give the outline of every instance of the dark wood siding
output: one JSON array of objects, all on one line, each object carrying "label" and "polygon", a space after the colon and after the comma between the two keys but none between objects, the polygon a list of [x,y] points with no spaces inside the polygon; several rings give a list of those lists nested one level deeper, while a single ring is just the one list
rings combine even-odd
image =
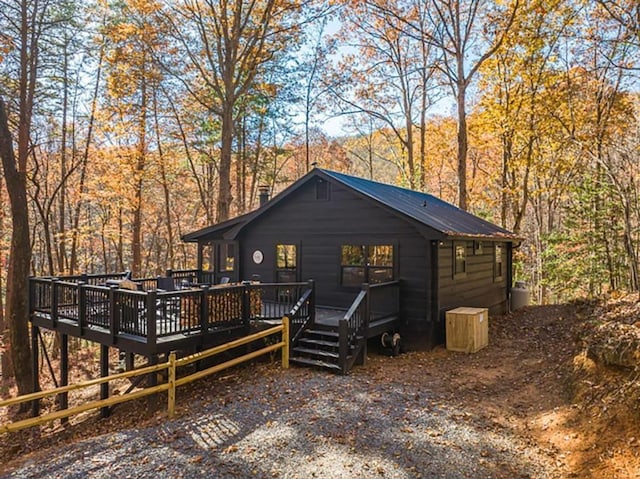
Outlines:
[{"label": "dark wood siding", "polygon": [[[439,247],[439,292],[441,320],[445,311],[460,306],[489,308],[491,314],[502,314],[506,311],[507,289],[507,244],[503,243],[502,253],[504,274],[500,280],[494,279],[494,242],[484,241],[481,255],[474,251],[474,241],[441,241]],[[466,244],[466,271],[464,275],[454,277],[454,244]]]},{"label": "dark wood siding", "polygon": [[[317,286],[317,300],[319,305],[347,308],[357,295],[357,289],[345,288],[340,285],[340,266],[341,244],[390,244],[394,246],[395,277],[402,280],[402,300],[404,324],[414,330],[428,330],[424,323],[430,319],[428,312],[428,294],[431,275],[430,266],[430,242],[424,238],[412,224],[370,201],[337,184],[332,184],[329,200],[316,200],[315,183],[309,182],[290,194],[287,199],[269,210],[248,225],[240,232],[241,256],[240,270],[242,279],[249,279],[257,273],[263,282],[275,281],[275,248],[277,244],[294,244],[298,246],[299,266],[298,270],[299,280],[315,279]],[[262,264],[255,264],[252,258],[254,250],[262,250],[264,257]]]}]

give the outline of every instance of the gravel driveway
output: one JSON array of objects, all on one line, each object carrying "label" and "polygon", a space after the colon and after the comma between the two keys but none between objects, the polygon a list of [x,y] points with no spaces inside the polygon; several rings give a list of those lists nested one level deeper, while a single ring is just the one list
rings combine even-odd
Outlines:
[{"label": "gravel driveway", "polygon": [[[454,405],[446,395],[429,386],[434,377],[408,381],[401,375],[386,377],[395,358],[375,357],[366,368],[357,368],[350,376],[344,377],[321,371],[297,368],[284,371],[272,364],[260,364],[244,370],[241,379],[216,385],[217,379],[210,379],[212,394],[189,399],[178,389],[178,406],[183,405],[181,417],[169,422],[159,413],[154,425],[136,430],[123,430],[33,454],[17,469],[1,477],[12,478],[113,478],[192,478],[209,477],[232,478],[523,478],[547,478],[564,477],[555,468],[553,454],[509,429]],[[424,374],[422,369],[414,369],[412,375]],[[184,401],[189,401],[189,412],[184,411]]]}]

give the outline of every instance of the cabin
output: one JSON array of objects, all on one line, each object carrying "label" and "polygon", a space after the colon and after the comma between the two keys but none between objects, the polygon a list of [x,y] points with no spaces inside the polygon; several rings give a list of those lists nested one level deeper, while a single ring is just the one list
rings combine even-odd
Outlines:
[{"label": "cabin", "polygon": [[[512,279],[512,251],[519,238],[508,231],[428,194],[316,167],[272,199],[268,199],[268,189],[261,188],[259,208],[252,212],[182,236],[184,241],[198,243],[198,266],[217,282],[251,280],[269,283],[281,283],[314,280],[316,305],[346,317],[363,291],[368,305],[368,338],[384,333],[398,333],[408,348],[425,349],[444,342],[444,312],[459,306],[488,308],[491,315],[505,313],[508,308]],[[317,336],[316,343],[329,339]]]},{"label": "cabin", "polygon": [[39,329],[54,331],[60,334],[61,384],[66,384],[68,373],[68,337],[75,337],[101,344],[100,359],[102,375],[109,373],[109,348],[116,348],[124,355],[127,369],[132,368],[136,354],[154,364],[173,350],[187,355],[246,335],[250,332],[289,319],[290,360],[299,364],[320,366],[346,375],[354,365],[366,362],[368,342],[379,340],[397,352],[401,342],[408,349],[425,349],[444,342],[444,312],[460,306],[488,308],[491,315],[503,313],[508,309],[512,279],[512,250],[519,240],[514,234],[428,194],[323,169],[315,168],[270,200],[267,188],[261,188],[259,208],[252,212],[182,236],[184,241],[198,244],[198,268],[192,270],[166,271],[166,275],[149,278],[132,278],[125,273],[83,274],[74,276],[29,278],[29,295],[32,348],[34,352],[34,389],[38,390]]}]

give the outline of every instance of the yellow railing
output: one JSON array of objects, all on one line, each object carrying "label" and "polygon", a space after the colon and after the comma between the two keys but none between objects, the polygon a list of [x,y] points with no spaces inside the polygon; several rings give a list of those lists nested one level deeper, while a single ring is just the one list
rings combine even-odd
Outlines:
[{"label": "yellow railing", "polygon": [[[54,420],[69,417],[89,410],[102,408],[143,397],[160,392],[168,391],[168,417],[172,418],[175,414],[176,388],[215,373],[250,360],[265,354],[282,349],[282,368],[289,368],[289,317],[284,317],[281,325],[226,343],[208,350],[176,360],[176,352],[171,352],[167,362],[113,375],[25,395],[5,400],[0,402],[0,407],[6,407],[82,389],[120,379],[128,378],[167,370],[168,381],[163,384],[133,392],[83,404],[72,408],[56,411],[32,418],[25,419],[0,426],[0,433],[12,432],[31,427],[41,425]],[[176,378],[176,369],[180,367],[230,350],[252,342],[279,333],[282,337],[281,341],[244,355],[187,376]]]}]

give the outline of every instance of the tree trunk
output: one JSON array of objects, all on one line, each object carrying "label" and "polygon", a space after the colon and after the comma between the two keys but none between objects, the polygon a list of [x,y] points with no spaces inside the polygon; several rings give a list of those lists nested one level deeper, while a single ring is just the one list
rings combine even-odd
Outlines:
[{"label": "tree trunk", "polygon": [[231,179],[231,167],[233,140],[234,135],[233,104],[235,102],[228,100],[223,112],[222,119],[222,134],[221,153],[219,175],[219,191],[217,203],[216,221],[221,222],[228,219],[230,214],[230,207],[232,199],[231,188],[232,188]]},{"label": "tree trunk", "polygon": [[[457,137],[458,145],[457,159],[458,165],[458,180],[459,192],[458,205],[460,209],[467,211],[467,184],[466,180],[467,172],[467,154],[468,146],[467,129],[466,106],[466,87],[464,80],[458,83],[457,99],[458,127]],[[458,78],[465,78],[461,74]]]},{"label": "tree trunk", "polygon": [[141,76],[141,107],[138,122],[138,140],[137,157],[135,171],[135,192],[132,231],[132,264],[131,269],[133,277],[140,277],[142,272],[142,197],[143,181],[146,159],[147,98],[147,92],[146,75],[143,69]]},{"label": "tree trunk", "polygon": [[[5,341],[8,336],[7,326],[5,323],[4,313],[3,288],[2,273],[0,270],[0,341]],[[8,355],[0,353],[0,375],[3,379],[8,378],[11,374],[11,367]],[[5,208],[3,190],[4,189],[0,188],[0,231],[3,231],[4,227],[4,214]],[[3,263],[2,249],[0,247],[0,265],[4,264]]]},{"label": "tree trunk", "polygon": [[[31,364],[32,360],[29,337],[28,319],[29,315],[28,304],[28,295],[29,287],[28,280],[31,255],[26,184],[26,168],[20,168],[20,161],[16,162],[5,107],[4,100],[0,97],[0,154],[2,161],[6,184],[9,196],[12,216],[12,227],[11,244],[7,282],[6,305],[6,321],[9,331],[9,351],[14,375],[18,389],[18,394],[22,395],[33,391],[33,378]],[[26,154],[24,163],[26,167]]]}]

